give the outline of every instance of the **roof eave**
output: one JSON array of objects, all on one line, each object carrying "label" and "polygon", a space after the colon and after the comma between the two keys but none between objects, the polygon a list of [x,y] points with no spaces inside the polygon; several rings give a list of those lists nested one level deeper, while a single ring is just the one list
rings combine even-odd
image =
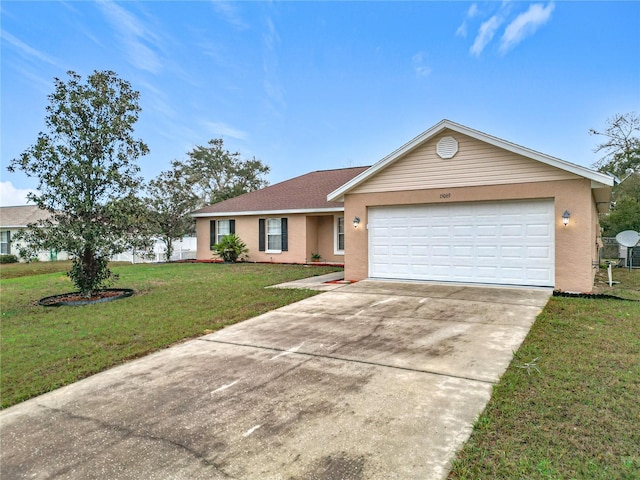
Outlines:
[{"label": "roof eave", "polygon": [[328,207],[326,208],[304,209],[291,209],[269,210],[241,211],[213,212],[193,213],[190,215],[194,218],[221,217],[253,216],[270,215],[306,214],[321,213],[338,213],[344,211],[344,207]]},{"label": "roof eave", "polygon": [[612,193],[611,186],[603,184],[598,182],[592,181],[591,186],[593,198],[596,205],[597,210],[599,214],[608,212],[610,210],[611,206]]}]

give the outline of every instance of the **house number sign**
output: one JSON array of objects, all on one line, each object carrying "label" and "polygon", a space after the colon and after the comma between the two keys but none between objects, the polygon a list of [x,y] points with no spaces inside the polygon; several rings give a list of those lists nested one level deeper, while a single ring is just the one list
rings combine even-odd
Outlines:
[{"label": "house number sign", "polygon": [[441,193],[440,196],[441,199],[447,199],[451,198],[451,193]]}]

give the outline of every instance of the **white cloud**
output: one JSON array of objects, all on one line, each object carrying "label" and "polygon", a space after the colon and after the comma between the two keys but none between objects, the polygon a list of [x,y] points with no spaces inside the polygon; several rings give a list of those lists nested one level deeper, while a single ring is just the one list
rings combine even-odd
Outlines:
[{"label": "white cloud", "polygon": [[51,79],[41,76],[43,72],[42,69],[38,69],[37,67],[28,68],[24,68],[20,66],[15,67],[15,69],[24,79],[30,79],[35,89],[40,92],[45,96],[52,92],[53,87],[53,83]]},{"label": "white cloud", "polygon": [[263,35],[264,50],[263,55],[263,69],[264,73],[263,86],[269,107],[276,113],[281,109],[286,108],[285,93],[285,89],[281,82],[278,74],[279,70],[277,48],[281,40],[275,25],[271,18],[267,16],[266,21],[267,31]]},{"label": "white cloud", "polygon": [[266,18],[267,29],[268,31],[264,36],[266,46],[268,50],[273,50],[276,45],[280,43],[280,37],[273,22],[271,18]]},{"label": "white cloud", "polygon": [[12,35],[7,32],[3,30],[1,33],[2,38],[17,49],[22,56],[28,58],[35,58],[41,61],[48,63],[52,65],[57,66],[57,61],[52,57],[28,45]]},{"label": "white cloud", "polygon": [[550,18],[555,6],[553,2],[549,2],[546,7],[542,4],[532,4],[527,11],[517,16],[506,28],[501,40],[500,52],[504,54],[521,42],[525,38],[536,32],[538,28],[546,23]]},{"label": "white cloud", "polygon": [[243,131],[230,126],[222,122],[216,122],[206,121],[202,123],[208,129],[213,136],[218,137],[227,137],[234,138],[240,140],[246,140],[247,136],[247,133]]},{"label": "white cloud", "polygon": [[143,22],[130,12],[119,6],[114,2],[101,1],[97,3],[105,16],[119,34],[124,45],[125,52],[129,62],[135,67],[155,73],[161,72],[162,64],[158,56],[148,44],[157,42],[158,36],[150,29],[145,26]]},{"label": "white cloud", "polygon": [[496,31],[504,21],[500,15],[494,15],[486,21],[481,24],[478,34],[473,44],[470,49],[470,53],[479,56],[487,45],[492,39]]},{"label": "white cloud", "polygon": [[461,24],[456,31],[456,35],[466,38],[467,34],[467,20],[476,16],[479,12],[478,8],[476,3],[473,3],[467,11],[465,20]]},{"label": "white cloud", "polygon": [[420,78],[426,77],[430,75],[433,70],[425,64],[425,52],[419,52],[412,57],[412,63],[414,71],[419,79]]},{"label": "white cloud", "polygon": [[464,38],[466,38],[467,34],[467,26],[466,19],[458,28],[456,31],[456,36],[460,36]]},{"label": "white cloud", "polygon": [[214,8],[219,15],[226,21],[230,24],[242,30],[249,28],[248,24],[243,20],[239,14],[235,5],[231,2],[220,0],[213,0],[212,3]]},{"label": "white cloud", "polygon": [[30,189],[19,189],[13,186],[12,181],[0,181],[0,206],[18,206],[27,204],[27,193],[31,192],[35,193],[37,191]]}]

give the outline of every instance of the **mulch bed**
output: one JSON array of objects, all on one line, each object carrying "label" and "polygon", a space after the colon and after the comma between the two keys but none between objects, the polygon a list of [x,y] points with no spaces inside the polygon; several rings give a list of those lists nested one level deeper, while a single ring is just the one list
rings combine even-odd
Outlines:
[{"label": "mulch bed", "polygon": [[[257,264],[278,264],[314,266],[324,266],[339,267],[344,268],[344,263],[319,262],[299,263],[289,263],[271,262],[249,261],[237,261],[238,264],[244,263]],[[213,264],[226,263],[219,259],[207,259],[203,260],[191,259],[180,260],[173,261],[170,263],[215,263]]]},{"label": "mulch bed", "polygon": [[629,301],[636,301],[638,300],[628,299],[608,294],[590,293],[586,293],[566,292],[555,290],[553,292],[553,296],[562,297],[584,298],[591,299],[609,299]]},{"label": "mulch bed", "polygon": [[97,294],[91,297],[83,297],[80,292],[72,292],[43,298],[38,301],[38,304],[42,306],[75,306],[106,302],[129,297],[133,295],[134,291],[130,289],[105,289],[99,291]]}]

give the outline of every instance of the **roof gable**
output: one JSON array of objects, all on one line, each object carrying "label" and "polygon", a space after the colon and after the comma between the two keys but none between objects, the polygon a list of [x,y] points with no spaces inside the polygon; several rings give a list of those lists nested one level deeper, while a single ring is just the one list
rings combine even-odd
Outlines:
[{"label": "roof gable", "polygon": [[0,207],[0,226],[3,228],[20,228],[25,227],[29,224],[38,222],[38,220],[47,218],[51,215],[49,213],[40,209],[34,205],[26,205],[22,206]]},{"label": "roof gable", "polygon": [[[543,167],[553,167],[556,171],[556,175],[560,178],[564,176],[571,178],[577,176],[588,179],[602,187],[613,185],[613,179],[609,176],[526,148],[469,128],[444,119],[437,124],[387,156],[362,173],[328,195],[329,201],[343,200],[345,193],[353,193],[366,182],[372,181],[374,177],[400,160],[414,153],[429,142],[435,144],[439,138],[448,134],[459,134],[470,139],[487,144],[512,154],[525,161],[530,169],[541,179],[533,181],[543,181],[546,172],[547,176],[551,170]],[[407,180],[410,180],[415,173],[407,173]],[[508,182],[503,181],[498,183],[510,183],[513,179]],[[423,183],[421,188],[425,188]]]},{"label": "roof gable", "polygon": [[365,166],[312,172],[248,193],[202,208],[191,213],[193,217],[204,217],[234,215],[272,214],[321,211],[343,211],[343,202],[327,200],[327,194],[334,190],[369,168]]},{"label": "roof gable", "polygon": [[[448,129],[444,130],[423,143],[353,189],[350,193],[372,193],[426,189],[493,185],[579,179],[578,175],[497,147]],[[441,158],[436,151],[441,142],[451,143],[452,138],[457,148],[457,152],[449,158]]]}]

